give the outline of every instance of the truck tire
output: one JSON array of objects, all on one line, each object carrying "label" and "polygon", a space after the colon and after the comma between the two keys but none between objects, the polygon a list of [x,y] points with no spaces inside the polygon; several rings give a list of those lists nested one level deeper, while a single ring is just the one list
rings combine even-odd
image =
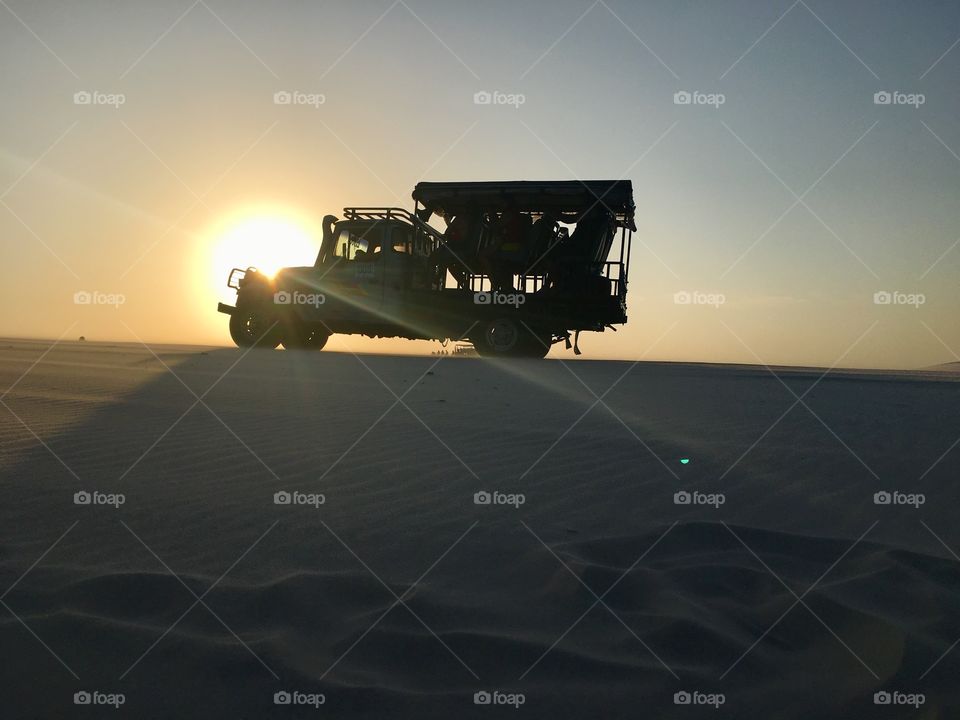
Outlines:
[{"label": "truck tire", "polygon": [[281,328],[277,319],[271,314],[256,306],[237,307],[230,319],[229,328],[231,336],[236,345],[242,348],[255,347],[274,349],[279,345],[281,338]]},{"label": "truck tire", "polygon": [[474,335],[471,339],[479,355],[486,357],[514,357],[543,358],[549,350],[552,338],[549,334],[534,333],[522,323],[509,318],[498,318],[485,323],[480,333]]},{"label": "truck tire", "polygon": [[510,318],[497,318],[484,323],[480,332],[471,339],[477,351],[481,356],[490,357],[514,357],[518,355],[522,346],[521,335],[522,326]]}]

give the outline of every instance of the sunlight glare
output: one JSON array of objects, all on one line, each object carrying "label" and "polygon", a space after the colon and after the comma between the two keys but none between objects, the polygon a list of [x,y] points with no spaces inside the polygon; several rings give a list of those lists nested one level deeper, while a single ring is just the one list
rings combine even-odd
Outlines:
[{"label": "sunlight glare", "polygon": [[309,221],[288,211],[268,210],[256,210],[235,215],[213,229],[210,234],[212,249],[211,267],[215,282],[224,284],[230,271],[234,267],[245,268],[252,265],[271,277],[282,267],[312,265],[319,249],[320,238]]}]

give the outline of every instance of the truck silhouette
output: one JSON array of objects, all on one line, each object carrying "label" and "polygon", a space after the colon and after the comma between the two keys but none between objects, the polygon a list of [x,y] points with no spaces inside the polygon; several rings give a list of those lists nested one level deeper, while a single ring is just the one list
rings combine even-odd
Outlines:
[{"label": "truck silhouette", "polygon": [[[237,346],[320,350],[333,333],[471,342],[481,356],[543,358],[555,343],[563,342],[579,355],[578,338],[581,331],[601,331],[627,322],[626,300],[631,240],[635,225],[631,181],[421,182],[413,189],[414,209],[362,207],[345,207],[342,219],[329,215],[324,218],[322,243],[314,266],[283,268],[272,278],[252,268],[233,268],[227,284],[238,292],[235,306],[219,303],[218,310],[230,316],[230,333]],[[434,216],[447,225],[442,231],[429,223]]]}]

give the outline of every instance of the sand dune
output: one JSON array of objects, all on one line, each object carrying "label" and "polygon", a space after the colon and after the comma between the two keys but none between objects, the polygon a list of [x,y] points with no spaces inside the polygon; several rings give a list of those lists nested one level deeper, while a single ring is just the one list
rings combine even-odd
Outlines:
[{"label": "sand dune", "polygon": [[[0,407],[0,440],[4,501],[0,509],[0,634],[7,659],[0,670],[4,718],[98,716],[106,710],[72,704],[75,691],[124,693],[123,712],[136,717],[662,717],[960,717],[960,650],[946,652],[960,636],[960,538],[955,521],[960,386],[950,372],[889,373],[799,369],[621,362],[512,362],[185,348],[114,345],[4,341],[0,350],[0,389],[13,386]],[[697,692],[724,696],[720,709],[675,704],[675,692]],[[523,694],[523,707],[474,705],[479,691]],[[322,707],[275,705],[277,691],[324,695]],[[873,704],[879,691],[924,694],[923,706]],[[124,495],[122,506],[74,504],[79,491]],[[324,504],[274,504],[274,493],[324,494]],[[481,491],[498,492],[509,504],[474,504]],[[874,504],[875,492],[897,492],[890,504]],[[676,492],[698,493],[690,504],[676,504]]]}]

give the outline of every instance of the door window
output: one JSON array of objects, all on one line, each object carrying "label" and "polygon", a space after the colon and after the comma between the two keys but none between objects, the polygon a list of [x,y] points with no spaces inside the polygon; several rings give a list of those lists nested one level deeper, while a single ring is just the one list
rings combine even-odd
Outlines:
[{"label": "door window", "polygon": [[335,256],[343,260],[366,262],[377,260],[381,251],[382,230],[377,224],[363,228],[342,228],[337,235],[335,250]]}]

